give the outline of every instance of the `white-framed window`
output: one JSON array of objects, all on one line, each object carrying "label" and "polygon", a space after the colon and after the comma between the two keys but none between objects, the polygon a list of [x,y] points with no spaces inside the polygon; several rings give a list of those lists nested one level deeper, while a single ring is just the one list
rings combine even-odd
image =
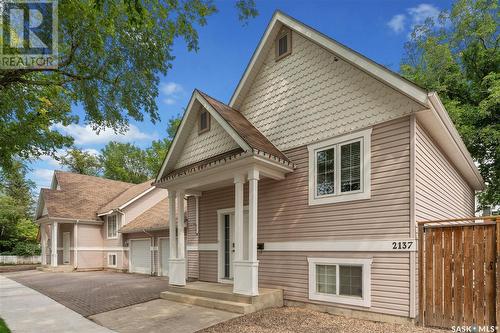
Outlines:
[{"label": "white-framed window", "polygon": [[309,156],[309,204],[311,205],[341,202],[353,200],[369,199],[371,194],[370,186],[371,178],[371,163],[370,159],[371,139],[371,128],[365,130],[334,138],[317,143],[308,146]]},{"label": "white-framed window", "polygon": [[276,38],[275,45],[275,60],[277,61],[291,54],[292,47],[292,43],[291,36],[292,33],[290,29],[286,27],[283,27],[278,34]]},{"label": "white-framed window", "polygon": [[107,266],[110,267],[117,267],[117,254],[115,253],[108,253],[107,256]]},{"label": "white-framed window", "polygon": [[367,307],[371,307],[371,269],[372,259],[331,258],[308,258],[309,266],[309,299],[314,300],[344,304]]},{"label": "white-framed window", "polygon": [[117,238],[118,224],[118,219],[117,215],[111,215],[107,216],[107,239],[115,239]]}]

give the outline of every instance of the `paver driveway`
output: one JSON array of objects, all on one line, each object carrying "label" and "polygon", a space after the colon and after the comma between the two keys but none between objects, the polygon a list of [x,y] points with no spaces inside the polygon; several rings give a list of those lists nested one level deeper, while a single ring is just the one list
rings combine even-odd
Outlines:
[{"label": "paver driveway", "polygon": [[101,271],[93,272],[54,273],[35,271],[4,274],[9,278],[48,296],[60,303],[86,317],[92,315],[159,298],[161,292],[167,290],[168,280],[164,278],[144,276],[142,275]]}]

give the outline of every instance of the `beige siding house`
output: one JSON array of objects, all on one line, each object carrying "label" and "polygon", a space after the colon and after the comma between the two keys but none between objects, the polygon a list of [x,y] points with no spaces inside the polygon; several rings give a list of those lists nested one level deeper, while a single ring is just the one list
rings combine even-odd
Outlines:
[{"label": "beige siding house", "polygon": [[[475,215],[474,198],[476,191],[483,189],[483,181],[469,154],[436,94],[427,92],[396,74],[292,18],[278,12],[273,17],[231,99],[227,105],[197,90],[193,94],[171,148],[154,185],[169,190],[169,221],[177,220],[178,233],[170,233],[170,285],[186,285],[186,264],[201,281],[231,284],[235,294],[259,295],[259,286],[284,290],[285,304],[300,304],[335,312],[382,320],[406,320],[415,318],[417,312],[416,221]],[[182,202],[186,196],[190,223],[197,227],[199,244],[192,251],[184,252],[184,208]],[[200,260],[188,260],[196,255]]]},{"label": "beige siding house", "polygon": [[[150,180],[139,185],[67,172],[55,171],[50,189],[42,189],[37,209],[37,222],[40,226],[42,247],[42,263],[46,269],[60,271],[105,269],[168,276],[168,204],[167,191],[153,187]],[[188,272],[188,276],[197,277],[198,266],[192,263],[193,272]],[[197,243],[196,233],[186,243],[193,244]],[[188,235],[193,234],[188,223]]]}]

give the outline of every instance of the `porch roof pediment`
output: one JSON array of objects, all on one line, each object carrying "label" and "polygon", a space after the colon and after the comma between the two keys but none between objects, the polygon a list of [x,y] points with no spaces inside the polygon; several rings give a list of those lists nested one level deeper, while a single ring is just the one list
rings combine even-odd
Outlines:
[{"label": "porch roof pediment", "polygon": [[[198,90],[194,91],[170,149],[165,159],[156,180],[156,184],[167,178],[171,178],[172,174],[183,173],[187,170],[191,170],[202,167],[204,163],[211,164],[218,161],[217,158],[226,159],[235,152],[239,155],[257,155],[262,157],[266,157],[289,166],[294,166],[284,154],[280,151],[261,133],[238,111]],[[217,154],[208,158],[202,159],[181,167],[177,166],[177,161],[182,154],[186,143],[193,129],[192,122],[200,105],[208,112],[213,120],[224,129],[236,143],[238,148],[229,150],[221,154]]]}]

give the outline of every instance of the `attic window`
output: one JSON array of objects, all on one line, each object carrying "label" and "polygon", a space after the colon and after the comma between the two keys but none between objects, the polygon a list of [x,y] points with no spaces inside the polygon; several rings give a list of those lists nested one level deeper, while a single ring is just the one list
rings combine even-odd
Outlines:
[{"label": "attic window", "polygon": [[291,49],[292,45],[291,40],[291,30],[288,28],[283,27],[277,37],[276,42],[276,50],[275,54],[276,60],[277,61],[287,56],[287,55],[291,54]]},{"label": "attic window", "polygon": [[210,117],[209,113],[205,110],[203,110],[200,112],[199,125],[199,134],[203,133],[209,130],[210,128]]}]

